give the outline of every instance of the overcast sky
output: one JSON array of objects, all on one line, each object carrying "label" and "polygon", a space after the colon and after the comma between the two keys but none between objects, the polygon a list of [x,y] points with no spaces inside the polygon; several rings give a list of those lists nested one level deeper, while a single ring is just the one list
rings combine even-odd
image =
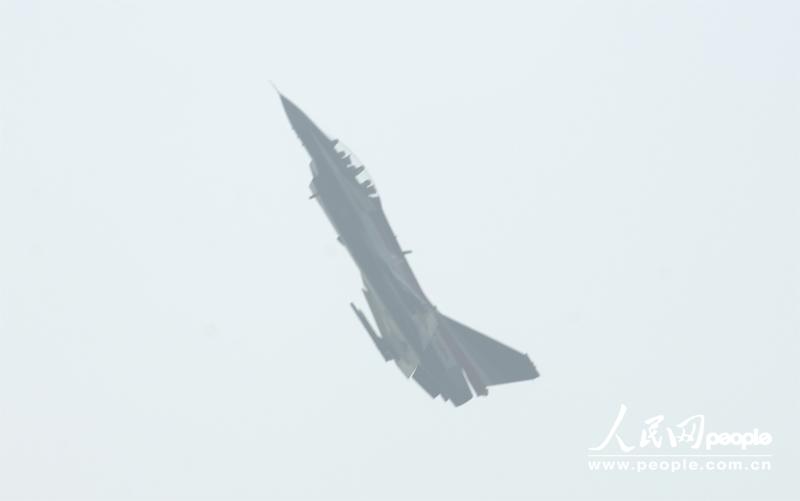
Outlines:
[{"label": "overcast sky", "polygon": [[[65,2],[1,1],[0,6],[0,498],[68,499],[577,499],[790,498],[798,496],[798,335],[800,331],[800,3],[787,1],[471,2]],[[502,386],[458,409],[428,395],[393,366],[383,362],[347,304],[363,304],[358,273],[318,205],[308,200],[309,158],[290,128],[270,81],[362,159],[373,175],[390,221],[427,295],[442,312],[529,354],[543,375],[535,381]],[[772,472],[590,472],[586,452],[605,437],[622,403],[628,406],[623,431],[635,443],[643,420],[662,413],[673,424],[698,412],[716,432],[763,430],[774,435]]]}]

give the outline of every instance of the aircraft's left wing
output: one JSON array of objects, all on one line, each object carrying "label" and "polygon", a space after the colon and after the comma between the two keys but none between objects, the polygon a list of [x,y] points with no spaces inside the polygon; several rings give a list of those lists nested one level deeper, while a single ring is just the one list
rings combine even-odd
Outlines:
[{"label": "aircraft's left wing", "polygon": [[388,345],[385,340],[378,336],[367,319],[363,312],[352,303],[349,304],[364,327],[370,337],[385,360],[388,361],[393,358],[390,347]]}]

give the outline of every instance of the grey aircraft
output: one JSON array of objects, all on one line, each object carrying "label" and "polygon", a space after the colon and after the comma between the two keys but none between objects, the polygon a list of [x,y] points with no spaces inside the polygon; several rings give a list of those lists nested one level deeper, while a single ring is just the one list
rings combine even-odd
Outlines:
[{"label": "grey aircraft", "polygon": [[339,242],[345,246],[360,271],[364,295],[378,329],[374,329],[364,313],[351,302],[351,307],[384,359],[394,361],[406,377],[412,377],[433,399],[439,395],[459,407],[475,395],[484,396],[488,394],[487,386],[533,379],[539,375],[529,357],[440,313],[424,294],[406,259],[407,252],[401,248],[387,220],[375,187],[364,166],[341,142],[328,136],[296,105],[281,94],[282,105],[294,130],[311,158],[311,198],[317,200],[336,231]]}]

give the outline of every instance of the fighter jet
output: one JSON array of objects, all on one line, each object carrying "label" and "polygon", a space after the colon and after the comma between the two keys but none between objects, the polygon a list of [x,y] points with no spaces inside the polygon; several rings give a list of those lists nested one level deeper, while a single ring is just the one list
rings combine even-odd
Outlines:
[{"label": "fighter jet", "polygon": [[378,329],[374,328],[364,313],[354,303],[349,304],[384,360],[393,361],[406,377],[411,377],[433,398],[440,396],[458,407],[476,396],[488,395],[488,386],[533,379],[539,375],[529,357],[439,312],[423,292],[405,256],[408,252],[401,247],[388,222],[374,183],[357,157],[338,140],[328,136],[298,107],[279,92],[282,104],[291,125],[311,158],[311,198],[318,202],[359,270],[363,284],[363,293]]}]

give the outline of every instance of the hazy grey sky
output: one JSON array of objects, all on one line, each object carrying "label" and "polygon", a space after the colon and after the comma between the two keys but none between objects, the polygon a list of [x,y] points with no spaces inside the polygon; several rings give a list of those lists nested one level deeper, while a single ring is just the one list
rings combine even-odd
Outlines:
[{"label": "hazy grey sky", "polygon": [[[392,499],[797,498],[800,293],[800,5],[796,2],[376,2],[2,2],[0,16],[0,498],[66,499],[283,498]],[[543,376],[535,381],[497,388],[459,409],[432,399],[380,357],[347,305],[362,301],[358,273],[317,204],[308,201],[308,158],[288,125],[270,80],[366,163],[380,191],[386,212],[426,292],[442,312],[530,354]],[[589,472],[586,450],[603,439],[621,403],[628,405],[629,433],[646,417],[662,413],[670,423],[701,412],[715,431],[767,430],[774,435],[772,472]]]}]

